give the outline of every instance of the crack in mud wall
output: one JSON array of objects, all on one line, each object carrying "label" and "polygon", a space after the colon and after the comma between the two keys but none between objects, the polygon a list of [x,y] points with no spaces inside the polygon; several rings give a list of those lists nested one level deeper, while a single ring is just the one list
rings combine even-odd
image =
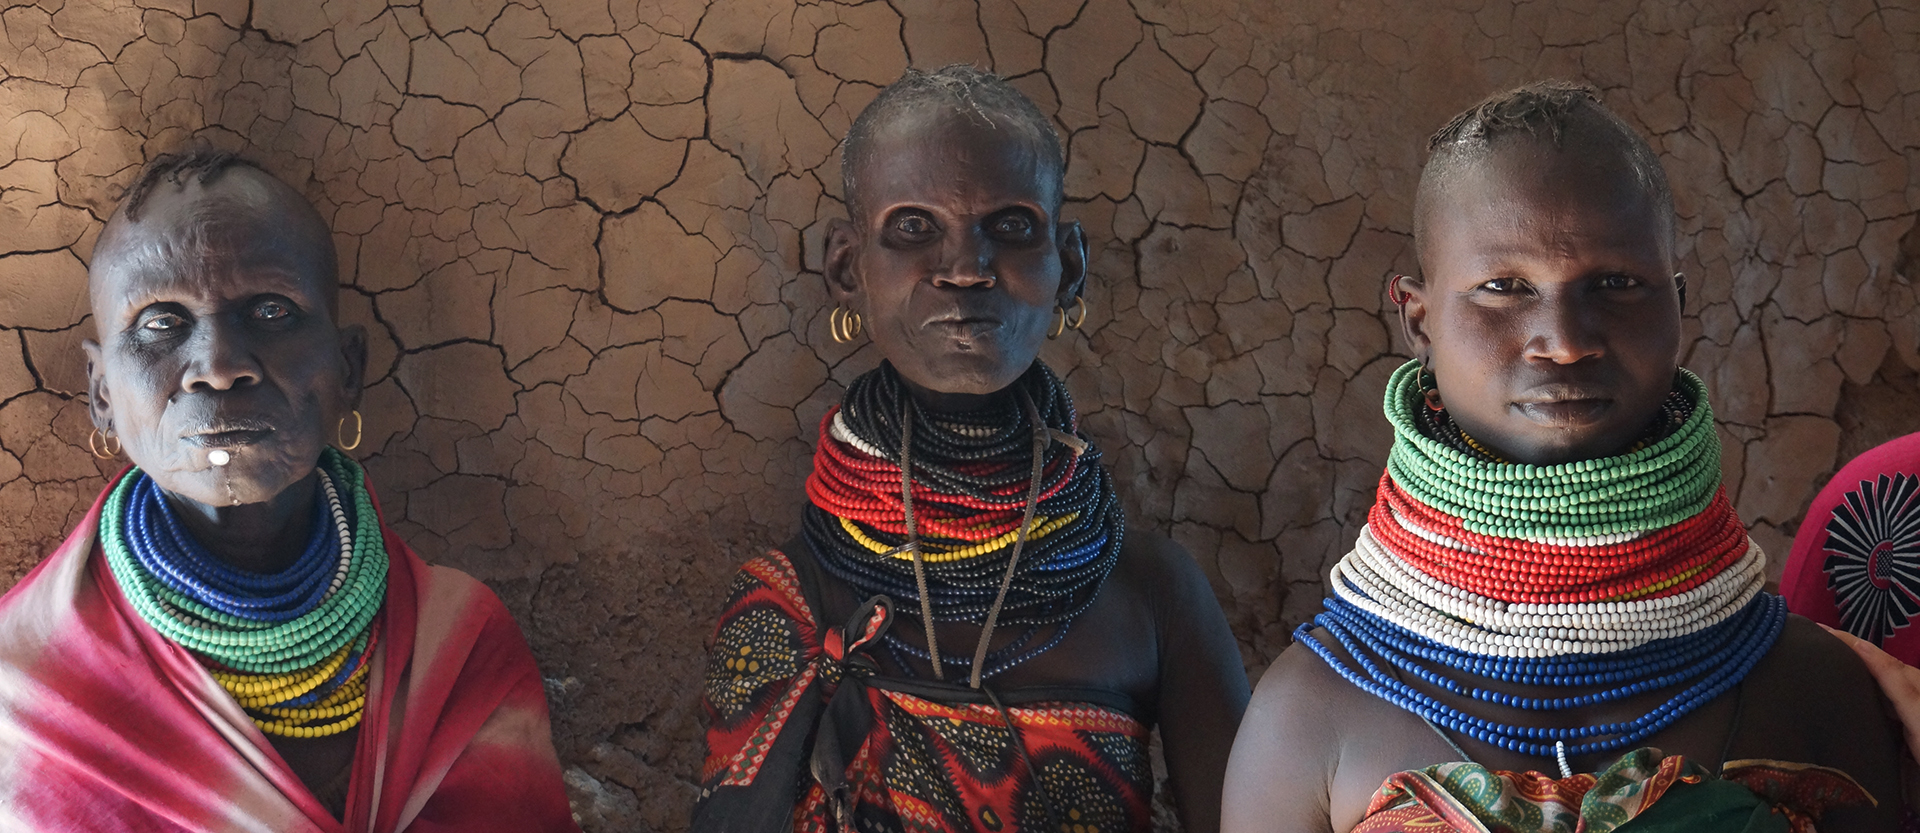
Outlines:
[{"label": "crack in mud wall", "polygon": [[114,468],[88,456],[81,339],[91,333],[84,276],[99,225],[146,155],[197,140],[248,151],[305,192],[331,221],[345,274],[344,317],[374,334],[363,459],[396,528],[427,557],[484,578],[516,613],[546,674],[571,792],[589,830],[682,830],[701,751],[697,693],[705,638],[734,565],[793,534],[816,422],[847,381],[876,363],[871,346],[833,343],[819,267],[825,219],[842,211],[836,142],[860,108],[903,69],[972,61],[1007,75],[1057,119],[1068,142],[1068,214],[1084,223],[1093,248],[1087,329],[1047,346],[1116,471],[1133,524],[1173,535],[1204,567],[1256,674],[1318,606],[1324,573],[1361,522],[1389,442],[1378,399],[1402,348],[1382,301],[1385,277],[1412,268],[1410,206],[1427,133],[1487,92],[1550,75],[1588,80],[1654,143],[1674,180],[1690,292],[1685,363],[1709,380],[1722,426],[1727,486],[1763,547],[1783,555],[1802,509],[1843,450],[1919,427],[1910,394],[1920,354],[1913,281],[1920,274],[1920,7],[1913,0],[1600,2],[1575,14],[1548,3],[1238,3],[1227,0],[715,0],[276,0],[0,1],[0,582],[16,580],[65,535]]}]

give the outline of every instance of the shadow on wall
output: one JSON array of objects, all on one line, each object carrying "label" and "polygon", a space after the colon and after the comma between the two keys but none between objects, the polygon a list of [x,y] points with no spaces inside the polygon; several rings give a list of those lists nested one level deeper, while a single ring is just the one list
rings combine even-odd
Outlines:
[{"label": "shadow on wall", "polygon": [[1256,673],[1319,604],[1325,567],[1344,550],[1369,503],[1389,437],[1377,403],[1397,350],[1381,292],[1386,275],[1413,269],[1409,209],[1427,132],[1486,92],[1549,75],[1587,79],[1662,152],[1679,198],[1682,267],[1695,279],[1686,363],[1708,378],[1722,423],[1728,489],[1762,545],[1782,553],[1800,510],[1841,453],[1907,430],[1920,342],[1911,278],[1920,252],[1920,65],[1920,13],[1863,2],[1602,2],[1573,15],[1546,4],[1234,3],[1223,0],[916,0],[786,3],[763,0],[423,0],[419,3],[68,0],[0,9],[0,576],[20,576],[74,524],[116,465],[88,457],[79,340],[87,331],[84,265],[100,223],[145,156],[195,139],[244,150],[307,193],[333,225],[344,271],[343,316],[374,334],[363,458],[391,523],[429,558],[483,577],[510,603],[549,678],[559,748],[589,830],[681,829],[701,751],[696,696],[706,634],[735,564],[792,534],[816,424],[846,382],[876,361],[865,346],[832,343],[818,265],[823,219],[841,212],[836,142],[860,107],[906,67],[973,61],[1010,76],[1057,120],[1068,142],[1068,208],[1094,244],[1088,330],[1047,347],[1115,470],[1133,523],[1173,534],[1201,561]]}]

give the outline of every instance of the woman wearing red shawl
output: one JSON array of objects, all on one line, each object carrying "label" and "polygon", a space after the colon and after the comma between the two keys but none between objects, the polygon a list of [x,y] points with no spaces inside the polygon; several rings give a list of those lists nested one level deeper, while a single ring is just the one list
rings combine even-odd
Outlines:
[{"label": "woman wearing red shawl", "polygon": [[362,329],[337,327],[337,266],[329,232],[315,210],[287,185],[229,153],[195,152],[151,162],[103,230],[90,267],[90,289],[99,341],[87,341],[94,453],[131,459],[62,546],[0,600],[0,829],[186,831],[576,831],[563,793],[540,677],[519,631],[496,596],[464,573],[427,565],[383,525],[362,470],[326,440],[357,446],[366,348]]},{"label": "woman wearing red shawl", "polygon": [[870,338],[886,362],[855,380],[823,420],[799,538],[743,567],[715,633],[704,692],[711,728],[694,831],[1026,831],[1112,833],[1152,829],[1148,729],[1159,726],[1182,827],[1200,833],[1217,830],[1221,777],[1248,689],[1235,644],[1206,580],[1186,553],[1165,537],[1128,530],[1098,448],[1081,432],[1066,386],[1036,357],[1044,338],[1063,334],[1084,319],[1085,243],[1077,224],[1061,220],[1062,162],[1058,138],[1046,117],[1002,79],[967,66],[910,73],[869,104],[848,132],[843,165],[850,220],[834,223],[825,257],[835,339]]}]

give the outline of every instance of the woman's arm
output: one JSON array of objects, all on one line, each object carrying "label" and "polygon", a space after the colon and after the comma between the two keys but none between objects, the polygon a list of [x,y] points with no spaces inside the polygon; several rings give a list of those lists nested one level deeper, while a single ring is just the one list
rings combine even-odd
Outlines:
[{"label": "woman's arm", "polygon": [[[1311,651],[1297,644],[1287,649],[1267,670],[1255,690],[1233,746],[1222,798],[1221,830],[1225,833],[1323,833],[1332,831],[1330,791],[1340,746],[1338,712],[1340,699],[1328,687],[1328,678],[1343,685]],[[1362,695],[1348,687],[1348,696]]]},{"label": "woman's arm", "polygon": [[1144,572],[1150,583],[1159,655],[1156,713],[1172,788],[1183,830],[1189,833],[1213,833],[1218,830],[1222,784],[1235,734],[1249,699],[1249,686],[1237,643],[1205,577],[1189,555],[1175,543],[1162,539],[1162,545],[1154,548],[1153,569]]}]

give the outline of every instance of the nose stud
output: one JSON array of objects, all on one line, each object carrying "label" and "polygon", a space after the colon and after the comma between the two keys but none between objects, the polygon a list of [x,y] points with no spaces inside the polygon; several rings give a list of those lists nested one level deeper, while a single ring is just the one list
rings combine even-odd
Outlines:
[{"label": "nose stud", "polygon": [[225,466],[230,462],[231,456],[228,451],[216,449],[210,452],[208,456],[209,462],[216,467],[221,467]]}]

